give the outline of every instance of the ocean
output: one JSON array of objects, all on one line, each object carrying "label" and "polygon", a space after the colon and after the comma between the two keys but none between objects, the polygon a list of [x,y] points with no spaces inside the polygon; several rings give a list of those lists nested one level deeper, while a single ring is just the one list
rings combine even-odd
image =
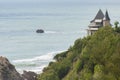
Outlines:
[{"label": "ocean", "polygon": [[[41,73],[43,68],[48,65],[49,61],[54,61],[53,58],[55,55],[61,52],[66,51],[69,47],[73,45],[75,40],[79,38],[82,38],[88,35],[86,30],[88,27],[89,23],[95,16],[99,9],[102,9],[105,14],[106,9],[108,10],[110,18],[111,18],[111,24],[112,22],[113,26],[115,21],[120,21],[120,13],[119,9],[120,5],[120,1],[116,0],[117,1],[112,1],[108,0],[104,1],[100,1],[92,0],[94,1],[80,0],[73,0],[75,1],[69,0],[63,0],[59,1],[51,0],[33,0],[35,1],[29,0],[12,0],[10,1],[6,0],[4,1],[0,1],[0,56],[4,56],[8,58],[12,64],[14,64],[18,72],[22,73],[23,70],[32,71],[39,73]],[[46,32],[42,34],[36,33],[37,29],[42,29]]]}]

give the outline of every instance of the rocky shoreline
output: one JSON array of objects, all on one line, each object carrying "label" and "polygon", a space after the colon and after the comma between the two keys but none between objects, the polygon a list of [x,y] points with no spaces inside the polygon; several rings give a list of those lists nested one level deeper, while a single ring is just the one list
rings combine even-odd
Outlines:
[{"label": "rocky shoreline", "polygon": [[33,72],[29,71],[23,71],[23,74],[18,73],[16,69],[15,70],[15,66],[11,64],[7,58],[0,56],[0,80],[37,80],[37,74]]}]

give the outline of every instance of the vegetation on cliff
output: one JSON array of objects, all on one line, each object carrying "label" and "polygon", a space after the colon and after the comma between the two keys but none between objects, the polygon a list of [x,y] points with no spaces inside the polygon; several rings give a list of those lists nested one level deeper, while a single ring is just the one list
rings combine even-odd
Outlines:
[{"label": "vegetation on cliff", "polygon": [[50,62],[48,66],[49,67],[44,68],[43,73],[39,75],[38,80],[120,80],[120,59],[120,35],[118,30],[110,27],[106,27],[99,29],[94,35],[85,37],[86,38],[81,39],[77,39],[74,44],[73,46],[72,46],[66,51],[62,53],[56,55],[54,58],[56,61],[57,62]]}]

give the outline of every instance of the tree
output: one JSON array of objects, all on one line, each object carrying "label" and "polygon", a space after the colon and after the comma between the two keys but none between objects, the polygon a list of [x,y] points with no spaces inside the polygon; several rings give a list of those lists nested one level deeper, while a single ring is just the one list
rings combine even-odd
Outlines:
[{"label": "tree", "polygon": [[119,28],[118,27],[119,22],[117,21],[114,22],[115,28]]},{"label": "tree", "polygon": [[114,23],[115,27],[115,31],[119,33],[120,33],[120,26],[118,26],[119,22],[117,21]]}]

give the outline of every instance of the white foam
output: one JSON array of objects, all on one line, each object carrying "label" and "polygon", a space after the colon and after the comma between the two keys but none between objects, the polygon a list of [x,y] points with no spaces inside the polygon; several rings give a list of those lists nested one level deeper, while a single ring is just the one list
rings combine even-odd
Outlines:
[{"label": "white foam", "polygon": [[48,61],[52,60],[54,55],[57,53],[64,52],[62,51],[54,51],[56,52],[51,52],[44,55],[39,56],[31,58],[32,59],[27,58],[29,59],[24,59],[14,60],[11,62],[16,63],[21,63],[26,62],[24,63],[29,62],[42,61]]},{"label": "white foam", "polygon": [[28,71],[32,71],[37,73],[41,73],[44,67],[48,66],[47,65],[43,65],[39,67],[37,67],[33,69],[28,70]]},{"label": "white foam", "polygon": [[[23,70],[26,70],[26,71],[32,71],[37,73],[42,73],[43,68],[46,67],[50,61],[54,61],[53,58],[57,53],[63,52],[63,51],[54,51],[54,52],[51,52],[44,55],[38,56],[37,57],[34,57],[30,59],[28,58],[28,59],[19,59],[19,60],[14,60],[12,61],[15,64],[17,70],[19,73],[23,73]],[[35,64],[35,65],[31,66],[31,64]],[[46,61],[45,64],[44,61]],[[48,62],[46,63],[46,62]],[[43,61],[43,62],[42,62]],[[40,63],[41,62],[41,63]],[[17,66],[18,65],[18,66]],[[20,65],[20,66],[19,65]],[[21,66],[22,65],[22,66]],[[29,65],[30,65],[30,66]]]},{"label": "white foam", "polygon": [[56,33],[58,32],[55,31],[45,31],[45,33],[53,33],[51,34]]},{"label": "white foam", "polygon": [[23,70],[24,69],[19,69],[21,68],[17,69],[18,72],[22,74],[25,69],[25,71],[31,71],[37,73],[42,73],[43,68],[47,66],[48,65],[41,65],[40,67],[36,67],[32,68],[34,67],[30,68],[26,68]]}]

